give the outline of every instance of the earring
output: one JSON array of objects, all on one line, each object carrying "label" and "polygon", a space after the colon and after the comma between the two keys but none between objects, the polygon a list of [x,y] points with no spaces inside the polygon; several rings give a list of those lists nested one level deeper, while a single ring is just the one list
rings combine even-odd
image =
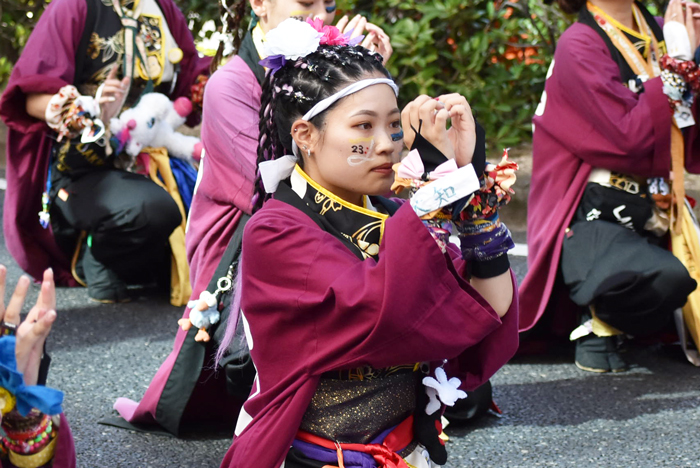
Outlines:
[{"label": "earring", "polygon": [[311,152],[305,144],[303,147],[303,148],[307,153],[307,157],[311,157]]}]

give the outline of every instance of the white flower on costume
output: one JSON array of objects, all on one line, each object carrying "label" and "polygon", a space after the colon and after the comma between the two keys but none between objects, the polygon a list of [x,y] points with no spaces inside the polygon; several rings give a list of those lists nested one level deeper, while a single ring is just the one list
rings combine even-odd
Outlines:
[{"label": "white flower on costume", "polygon": [[323,33],[316,31],[310,24],[291,18],[289,18],[280,23],[277,27],[267,33],[265,38],[264,47],[264,53],[268,56],[282,55],[288,60],[295,60],[300,57],[304,57],[314,52],[318,49]]},{"label": "white flower on costume", "polygon": [[448,380],[444,369],[440,367],[435,370],[435,378],[431,377],[426,377],[421,381],[426,388],[426,392],[429,397],[429,402],[426,408],[426,413],[430,415],[439,409],[440,403],[453,407],[457,400],[468,397],[466,393],[458,388],[462,383],[458,378],[454,377]]}]

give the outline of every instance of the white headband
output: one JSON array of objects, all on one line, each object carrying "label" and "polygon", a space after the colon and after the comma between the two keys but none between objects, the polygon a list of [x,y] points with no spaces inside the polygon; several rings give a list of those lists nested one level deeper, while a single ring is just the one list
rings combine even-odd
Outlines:
[{"label": "white headband", "polygon": [[[292,140],[293,155],[286,155],[275,160],[260,162],[259,167],[260,174],[266,193],[273,193],[276,191],[280,181],[289,177],[293,170],[299,157],[296,142]],[[386,78],[372,78],[355,82],[332,95],[322,100],[312,107],[301,119],[309,122],[312,118],[326,110],[337,101],[349,95],[376,84],[387,84],[392,88],[396,96],[398,96],[398,87],[393,80]]]}]

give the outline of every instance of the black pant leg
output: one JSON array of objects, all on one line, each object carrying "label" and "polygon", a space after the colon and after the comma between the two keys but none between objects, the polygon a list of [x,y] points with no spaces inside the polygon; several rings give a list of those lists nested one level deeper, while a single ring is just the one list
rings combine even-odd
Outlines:
[{"label": "black pant leg", "polygon": [[624,332],[634,335],[643,335],[658,331],[671,320],[673,311],[685,303],[689,294],[695,289],[696,284],[680,261],[668,250],[651,243],[648,238],[619,225],[605,221],[582,221],[573,224],[564,242],[561,265],[564,281],[570,289],[572,301],[581,306],[594,305],[600,319]]},{"label": "black pant leg", "polygon": [[162,257],[169,236],[182,220],[177,204],[165,190],[144,176],[114,169],[91,172],[73,181],[64,188],[68,198],[56,197],[55,208],[60,210],[64,220],[77,229],[87,231],[91,238],[91,251],[95,259],[114,271],[121,277],[128,278],[134,273],[139,274],[151,269],[153,263]]}]

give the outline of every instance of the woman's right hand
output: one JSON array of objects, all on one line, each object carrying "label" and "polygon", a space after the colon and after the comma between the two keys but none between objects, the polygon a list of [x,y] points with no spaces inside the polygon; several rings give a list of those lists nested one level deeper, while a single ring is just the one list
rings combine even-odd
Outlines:
[{"label": "woman's right hand", "polygon": [[130,77],[125,77],[121,80],[116,78],[119,67],[119,63],[115,63],[103,84],[101,95],[97,101],[100,107],[100,118],[108,127],[111,118],[116,117],[123,106],[129,87],[130,81]]},{"label": "woman's right hand", "polygon": [[5,307],[4,297],[6,286],[7,268],[0,264],[0,320],[16,326],[16,346],[15,350],[17,365],[17,370],[23,374],[25,385],[36,385],[45,341],[56,318],[56,298],[53,271],[48,268],[44,273],[40,293],[34,306],[27,315],[24,321],[20,325],[20,313],[30,285],[30,278],[24,275],[19,280],[7,307]]}]

